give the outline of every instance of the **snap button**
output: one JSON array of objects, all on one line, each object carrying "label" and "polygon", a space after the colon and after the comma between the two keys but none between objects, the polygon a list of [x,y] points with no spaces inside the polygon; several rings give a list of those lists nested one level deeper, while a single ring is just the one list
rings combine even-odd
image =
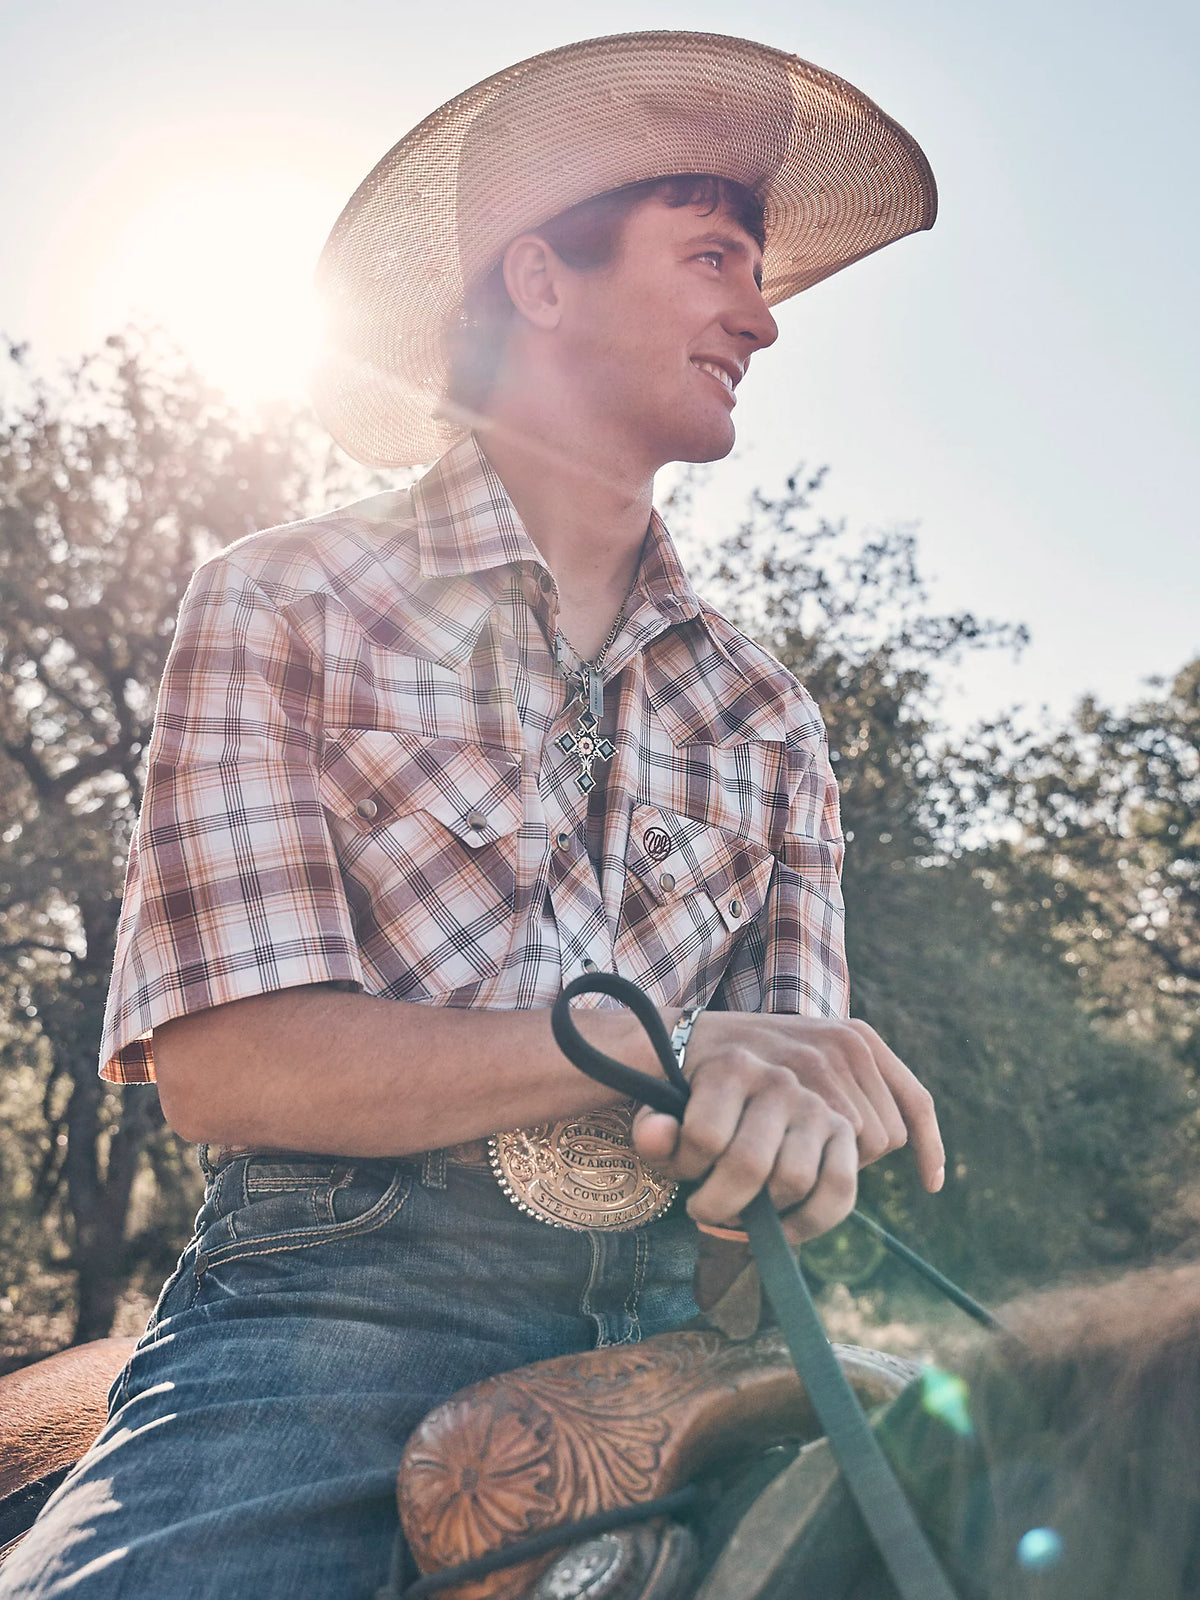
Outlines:
[{"label": "snap button", "polygon": [[729,908],[730,914],[735,918],[742,916],[742,906],[740,900],[735,898],[730,901]]},{"label": "snap button", "polygon": [[669,873],[663,873],[659,879],[659,885],[661,889],[667,892],[673,891],[676,885],[676,881],[673,875]]},{"label": "snap button", "polygon": [[571,843],[571,835],[565,831],[559,831],[555,837],[555,845],[557,849],[562,850],[568,849]]},{"label": "snap button", "polygon": [[585,958],[582,963],[583,970],[587,973],[594,973],[600,970],[597,963],[590,958]]},{"label": "snap button", "polygon": [[374,800],[367,798],[359,802],[356,806],[356,812],[362,819],[370,821],[375,818],[378,812],[378,806]]},{"label": "snap button", "polygon": [[474,831],[483,831],[487,825],[487,818],[486,814],[474,809],[467,816],[466,821],[468,828]]}]

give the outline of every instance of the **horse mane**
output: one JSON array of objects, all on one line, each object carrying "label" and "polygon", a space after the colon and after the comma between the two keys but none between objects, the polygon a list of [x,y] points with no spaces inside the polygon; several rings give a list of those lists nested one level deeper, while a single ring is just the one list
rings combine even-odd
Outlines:
[{"label": "horse mane", "polygon": [[[1034,1595],[1059,1600],[1179,1600],[1200,1594],[1200,1263],[1138,1270],[1103,1286],[1049,1291],[1006,1307],[1002,1320],[1016,1337],[993,1340],[963,1366],[977,1454],[985,1463],[990,1505],[975,1552],[988,1600],[1028,1600]],[[1060,1553],[1041,1570],[1033,1556],[1056,1545]],[[1021,1539],[1034,1530],[1051,1530],[1051,1539],[1035,1534],[1033,1546]]]}]

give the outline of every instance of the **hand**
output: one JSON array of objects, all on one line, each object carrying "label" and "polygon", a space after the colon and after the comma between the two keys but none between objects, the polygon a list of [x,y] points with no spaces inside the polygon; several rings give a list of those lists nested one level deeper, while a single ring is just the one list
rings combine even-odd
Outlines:
[{"label": "hand", "polygon": [[700,1183],[688,1200],[688,1212],[698,1222],[735,1227],[741,1211],[765,1184],[793,1245],[817,1236],[846,1218],[855,1203],[858,1169],[910,1141],[925,1188],[936,1193],[944,1181],[944,1152],[931,1095],[871,1028],[862,1021],[781,1015],[711,1012],[695,1023],[685,1065],[692,1090],[683,1123],[644,1107],[634,1116],[633,1143],[640,1157],[668,1176]]}]

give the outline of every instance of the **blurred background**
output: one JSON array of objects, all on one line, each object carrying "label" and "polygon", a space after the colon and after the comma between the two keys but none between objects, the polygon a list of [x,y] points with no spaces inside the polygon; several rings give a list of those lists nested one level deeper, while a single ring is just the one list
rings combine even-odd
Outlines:
[{"label": "blurred background", "polygon": [[[153,1089],[107,1090],[94,1075],[103,1002],[154,697],[180,596],[195,563],[230,539],[379,486],[324,439],[303,398],[314,336],[311,270],[332,220],[374,162],[419,119],[466,85],[530,53],[594,34],[667,26],[739,33],[788,49],[848,78],[909,129],[928,152],[942,194],[939,222],[782,307],[780,339],[739,395],[737,451],[711,470],[663,476],[668,519],[712,598],[762,638],[809,684],[825,711],[843,790],[854,1002],[938,1093],[952,1158],[947,1196],[921,1195],[903,1153],[864,1175],[864,1202],[984,1296],[1185,1250],[1194,1228],[1200,950],[1200,561],[1193,458],[1199,425],[1195,182],[1200,16],[1181,4],[1015,4],[1001,8],[845,1],[487,6],[217,0],[189,11],[130,0],[0,5],[0,203],[6,221],[0,279],[0,1364],[140,1322],[189,1231],[199,1192],[193,1154],[164,1129]],[[892,1267],[839,1231],[810,1248],[809,1263],[846,1316],[909,1326],[923,1315]]]}]

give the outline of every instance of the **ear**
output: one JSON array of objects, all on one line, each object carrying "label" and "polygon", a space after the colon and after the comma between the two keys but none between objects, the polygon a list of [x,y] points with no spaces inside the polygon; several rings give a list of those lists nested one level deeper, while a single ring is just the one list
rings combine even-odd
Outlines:
[{"label": "ear", "polygon": [[506,249],[502,264],[505,285],[516,311],[536,328],[547,330],[557,326],[562,314],[559,279],[564,266],[551,247],[537,234],[524,234],[512,241]]}]

